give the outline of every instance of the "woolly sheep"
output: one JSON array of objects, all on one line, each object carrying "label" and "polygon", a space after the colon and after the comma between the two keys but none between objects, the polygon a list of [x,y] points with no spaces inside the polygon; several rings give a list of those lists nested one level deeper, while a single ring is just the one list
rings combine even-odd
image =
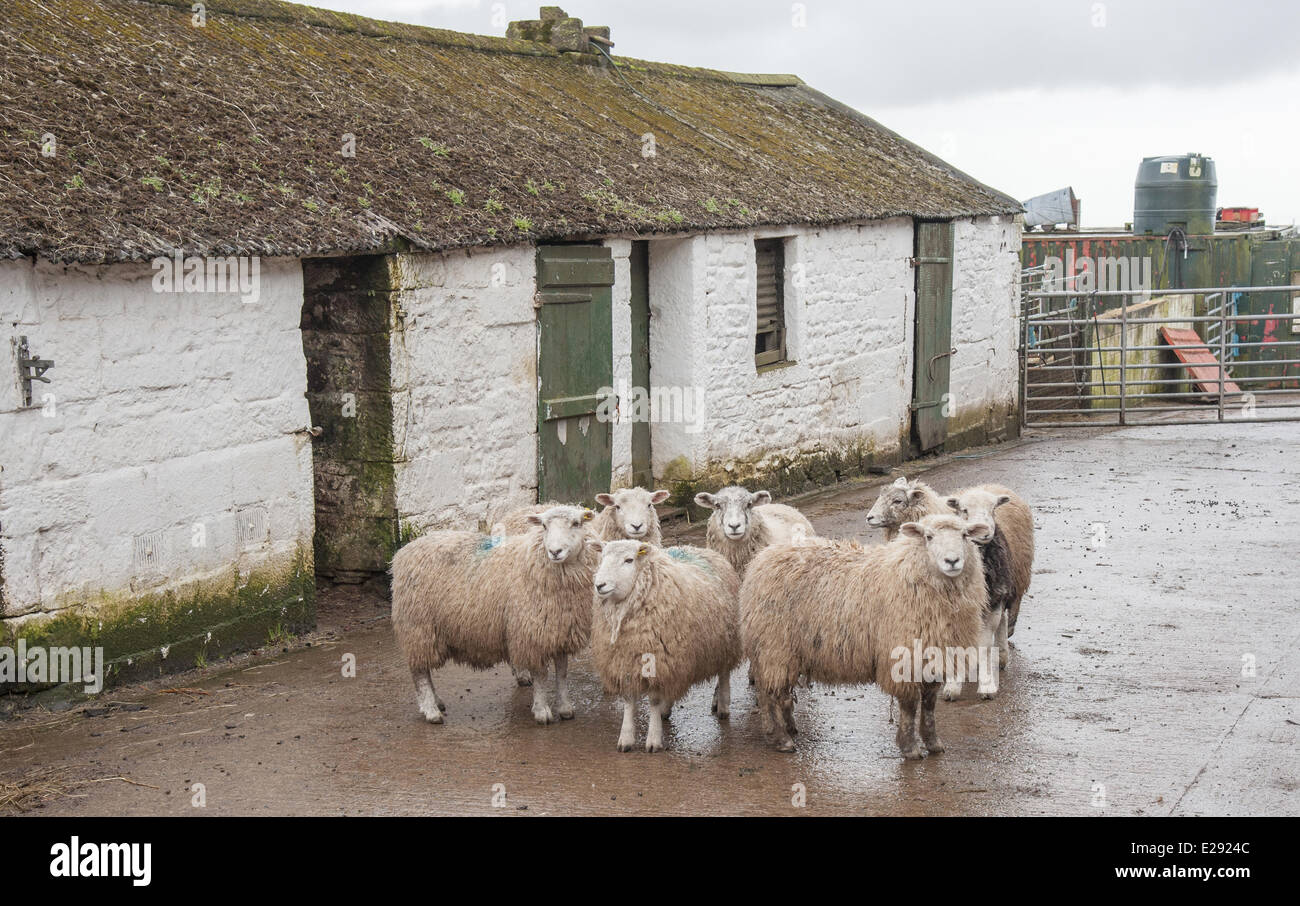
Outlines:
[{"label": "woolly sheep", "polygon": [[[990,600],[989,616],[982,645],[998,645],[1000,666],[1006,666],[1009,656],[1008,636],[1013,633],[1021,602],[1030,585],[1034,553],[1034,537],[1032,513],[1025,501],[1009,489],[999,485],[988,484],[969,488],[945,499],[946,505],[964,519],[991,528],[995,534],[985,553],[985,572]],[[998,677],[995,671],[986,681],[982,678],[979,690],[982,697],[989,698],[997,693]],[[950,700],[961,693],[960,683],[954,681],[945,686],[944,697]]]},{"label": "woolly sheep", "polygon": [[[944,750],[935,726],[934,707],[943,678],[954,669],[951,656],[956,651],[966,665],[978,639],[987,599],[978,540],[986,540],[987,527],[968,523],[952,515],[933,515],[901,525],[899,537],[884,545],[865,547],[855,542],[811,539],[798,546],[772,546],[759,553],[751,564],[740,591],[740,618],[745,651],[753,665],[760,708],[780,751],[793,751],[792,690],[800,674],[831,684],[875,683],[897,700],[901,711],[896,741],[905,759],[923,757],[915,735],[919,702],[921,739],[932,754]],[[932,652],[938,652],[938,670],[934,673]]]},{"label": "woolly sheep", "polygon": [[796,509],[787,505],[771,503],[771,494],[765,490],[751,493],[743,487],[731,486],[719,490],[716,494],[700,493],[693,498],[698,505],[712,509],[706,528],[706,543],[709,548],[722,554],[742,578],[755,555],[769,545],[797,542],[816,536],[811,523]]},{"label": "woolly sheep", "polygon": [[586,646],[590,630],[592,576],[599,558],[596,543],[588,528],[595,514],[585,508],[557,506],[528,518],[532,529],[526,534],[506,537],[456,531],[434,532],[415,539],[398,551],[392,562],[392,625],[415,682],[419,710],[430,723],[441,723],[446,708],[434,689],[431,673],[450,659],[481,670],[505,662],[545,679],[548,661],[555,665],[557,709],[552,711],[541,681],[533,686],[532,714],[540,725],[575,716],[567,684],[568,655]]},{"label": "woolly sheep", "polygon": [[943,514],[949,511],[944,498],[921,480],[908,481],[905,477],[900,477],[881,490],[876,501],[867,514],[866,521],[869,526],[884,529],[886,541],[892,541],[897,535],[901,524],[911,521],[918,521],[926,515]]},{"label": "woolly sheep", "polygon": [[645,750],[653,753],[663,749],[663,721],[674,703],[694,684],[717,676],[712,709],[719,719],[729,718],[731,672],[741,660],[737,605],[739,578],[724,558],[715,552],[695,547],[660,548],[645,542],[619,540],[604,542],[600,563],[595,575],[592,626],[592,662],[607,692],[624,699],[624,714],[617,746],[620,751],[631,751],[636,741],[635,712],[640,695],[648,695],[650,715]]},{"label": "woolly sheep", "polygon": [[[597,494],[595,499],[603,507],[590,527],[597,539],[606,540],[632,539],[644,541],[658,546],[662,544],[661,526],[656,506],[667,500],[671,492],[664,490],[652,491],[639,487],[616,490],[607,494]],[[527,516],[541,511],[548,506],[559,505],[553,504],[526,507],[510,512],[499,524],[504,534],[514,534],[527,530]]]}]

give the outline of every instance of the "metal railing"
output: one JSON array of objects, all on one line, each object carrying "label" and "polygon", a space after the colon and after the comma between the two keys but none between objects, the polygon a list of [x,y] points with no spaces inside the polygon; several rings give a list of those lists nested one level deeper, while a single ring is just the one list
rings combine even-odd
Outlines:
[{"label": "metal railing", "polygon": [[[1213,420],[1300,421],[1300,318],[1291,302],[1300,285],[1194,288],[1169,290],[1029,291],[1023,295],[1020,331],[1021,415],[1024,426],[1078,427],[1103,425],[1190,424]],[[1240,299],[1251,293],[1287,294],[1285,311],[1241,313]],[[1162,327],[1195,331],[1196,343],[1184,335],[1171,342],[1162,334]],[[1105,303],[1119,298],[1119,305],[1106,310]],[[1146,297],[1135,306],[1132,296]]]}]

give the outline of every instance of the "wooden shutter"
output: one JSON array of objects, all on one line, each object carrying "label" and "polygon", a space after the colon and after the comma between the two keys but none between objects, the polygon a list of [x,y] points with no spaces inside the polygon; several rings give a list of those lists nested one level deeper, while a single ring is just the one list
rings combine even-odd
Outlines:
[{"label": "wooden shutter", "polygon": [[755,365],[759,367],[783,361],[785,356],[784,287],[784,239],[764,239],[755,242],[757,283],[757,324],[755,340]]}]

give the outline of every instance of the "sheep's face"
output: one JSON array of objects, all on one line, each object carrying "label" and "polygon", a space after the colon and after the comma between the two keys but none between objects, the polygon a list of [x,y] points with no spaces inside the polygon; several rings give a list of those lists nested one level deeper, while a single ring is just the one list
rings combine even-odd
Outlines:
[{"label": "sheep's face", "polygon": [[992,531],[985,526],[969,523],[952,516],[930,515],[917,522],[903,523],[899,529],[901,536],[923,542],[936,569],[946,577],[955,578],[963,573],[969,560],[968,542],[985,543],[992,538]]},{"label": "sheep's face", "polygon": [[916,479],[910,482],[904,477],[900,477],[892,484],[881,490],[876,501],[867,514],[866,521],[868,525],[877,528],[897,527],[908,518],[910,509],[922,500],[923,493]]},{"label": "sheep's face", "polygon": [[639,487],[619,490],[611,494],[596,494],[596,501],[613,512],[613,518],[623,536],[632,540],[644,538],[658,521],[655,506],[664,502],[670,496],[670,492],[665,490],[651,491]]},{"label": "sheep's face", "polygon": [[549,561],[558,564],[580,556],[583,546],[592,539],[587,527],[595,515],[592,511],[583,507],[557,506],[538,514],[528,516],[528,522],[541,528],[544,547]]},{"label": "sheep's face", "polygon": [[723,533],[729,540],[740,541],[747,537],[752,526],[753,508],[771,502],[771,494],[764,490],[751,493],[743,487],[733,486],[719,490],[716,494],[700,493],[695,496],[695,502],[701,506],[716,510],[716,515]]},{"label": "sheep's face", "polygon": [[996,531],[995,510],[1000,506],[1010,501],[1010,496],[994,494],[982,489],[971,489],[958,496],[946,498],[946,503],[958,516],[967,521],[987,528],[990,541]]},{"label": "sheep's face", "polygon": [[595,593],[604,601],[615,602],[623,600],[630,594],[635,584],[638,571],[645,562],[651,545],[631,540],[605,541],[601,546],[601,560],[594,577]]}]

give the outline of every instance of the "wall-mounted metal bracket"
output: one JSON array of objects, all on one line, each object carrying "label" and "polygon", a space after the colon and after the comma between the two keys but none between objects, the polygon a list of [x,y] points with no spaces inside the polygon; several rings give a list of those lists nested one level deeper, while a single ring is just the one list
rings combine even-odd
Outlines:
[{"label": "wall-mounted metal bracket", "polygon": [[22,392],[22,407],[31,407],[33,403],[32,381],[50,383],[50,379],[44,376],[45,372],[54,366],[54,361],[34,357],[30,354],[27,337],[19,336],[17,345],[19,378]]}]

